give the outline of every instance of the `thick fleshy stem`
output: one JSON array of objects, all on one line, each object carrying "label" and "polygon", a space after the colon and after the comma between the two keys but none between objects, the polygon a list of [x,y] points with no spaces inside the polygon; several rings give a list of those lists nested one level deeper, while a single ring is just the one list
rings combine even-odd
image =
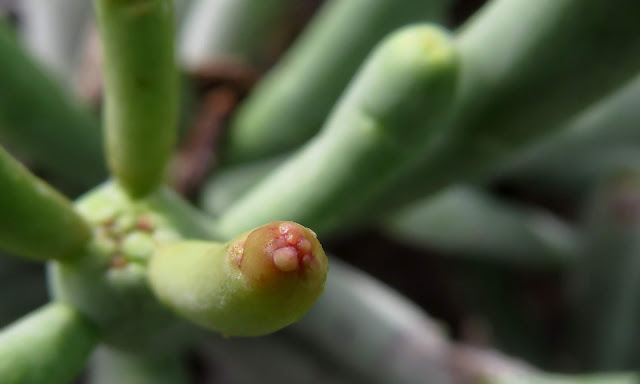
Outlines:
[{"label": "thick fleshy stem", "polygon": [[334,359],[353,372],[365,378],[365,382],[388,383],[414,383],[418,382],[441,383],[451,383],[451,372],[447,366],[450,344],[444,330],[419,308],[382,284],[343,263],[332,259],[332,266],[327,281],[325,292],[308,315],[289,329],[296,336],[319,349],[321,353]]},{"label": "thick fleshy stem", "polygon": [[588,190],[587,186],[614,167],[633,163],[637,164],[640,159],[638,148],[640,141],[640,130],[637,129],[640,116],[640,76],[636,76],[633,80],[579,114],[559,133],[549,138],[517,158],[513,163],[505,164],[506,169],[501,170],[496,176],[513,185],[525,185],[538,191],[549,192],[572,199]]},{"label": "thick fleshy stem", "polygon": [[210,65],[230,63],[253,66],[260,64],[264,59],[265,53],[283,21],[287,18],[294,2],[290,0],[200,0],[194,2],[188,12],[186,21],[180,37],[180,54],[182,63],[188,70],[195,71]]},{"label": "thick fleshy stem", "polygon": [[585,366],[596,369],[607,370],[636,369],[640,361],[639,357],[640,349],[637,342],[639,335],[637,325],[640,318],[640,303],[637,298],[640,292],[640,171],[637,167],[627,169],[621,168],[609,175],[594,193],[587,206],[582,251],[583,261],[576,269],[574,292],[577,305],[575,322],[576,336],[576,348]]},{"label": "thick fleshy stem", "polygon": [[549,213],[541,209],[508,203],[478,189],[466,186],[458,186],[449,188],[434,196],[417,202],[386,219],[382,225],[393,235],[405,242],[430,249],[439,249],[456,256],[535,265],[571,265],[577,260],[577,234],[571,226]]},{"label": "thick fleshy stem", "polygon": [[460,95],[454,118],[444,135],[417,158],[412,171],[398,184],[403,186],[389,194],[379,208],[394,207],[434,192],[456,181],[480,181],[518,152],[546,135],[559,130],[578,112],[634,77],[640,66],[640,25],[636,17],[640,12],[640,2],[633,0],[610,2],[598,0],[543,0],[532,2],[528,0],[493,0],[464,25],[456,38],[462,61]]},{"label": "thick fleshy stem", "polygon": [[372,382],[362,380],[352,371],[343,368],[341,364],[330,361],[330,356],[315,350],[312,346],[307,345],[291,337],[287,331],[256,338],[223,338],[216,336],[201,339],[197,351],[206,364],[204,375],[204,382],[215,382],[215,378],[224,377],[226,382],[231,384],[252,383],[274,384],[293,383],[360,384]]},{"label": "thick fleshy stem", "polygon": [[52,259],[64,259],[72,256],[73,252],[85,245],[90,239],[91,234],[88,224],[74,211],[70,201],[33,175],[25,168],[0,147],[0,184],[2,188],[0,195],[0,248],[23,257],[42,261]]},{"label": "thick fleshy stem", "polygon": [[94,323],[100,331],[104,343],[124,351],[141,354],[169,354],[181,349],[190,341],[196,327],[177,318],[169,310],[159,303],[149,289],[147,279],[147,263],[159,245],[178,241],[184,237],[197,239],[209,237],[206,220],[192,207],[169,190],[163,189],[144,199],[133,199],[114,182],[96,188],[77,201],[75,208],[93,227],[93,237],[90,243],[78,252],[72,261],[49,263],[48,280],[52,295],[58,301],[68,303]]},{"label": "thick fleshy stem", "polygon": [[262,180],[268,177],[269,173],[284,163],[290,154],[238,165],[233,167],[228,167],[220,170],[212,175],[201,188],[199,201],[199,205],[204,211],[213,216],[219,216],[230,206],[244,195],[250,191],[252,187]]},{"label": "thick fleshy stem", "polygon": [[51,303],[4,329],[0,334],[0,376],[3,384],[68,384],[82,371],[90,353],[98,341],[98,335],[93,325],[72,308],[66,305],[58,303]]},{"label": "thick fleshy stem", "polygon": [[186,384],[190,383],[186,368],[180,358],[176,356],[166,357],[153,357],[127,353],[111,348],[103,346],[94,353],[90,365],[89,384],[114,384],[118,383],[127,384]]},{"label": "thick fleshy stem", "polygon": [[482,381],[482,384],[512,384],[517,382],[519,384],[636,384],[640,383],[640,375],[628,373],[612,373],[608,374],[576,375],[559,375],[548,374],[534,375],[526,377],[520,377],[515,382],[513,377],[501,378],[488,378]]},{"label": "thick fleshy stem", "polygon": [[103,48],[106,109],[104,121],[109,165],[114,176],[127,192],[137,198],[150,194],[164,182],[165,169],[175,143],[178,105],[178,77],[174,56],[174,16],[172,0],[94,0]]},{"label": "thick fleshy stem", "polygon": [[160,301],[180,315],[201,325],[227,335],[254,336],[271,333],[296,321],[306,313],[323,291],[328,267],[328,261],[314,233],[308,229],[291,222],[274,222],[239,236],[226,244],[197,241],[179,242],[160,247],[150,262],[149,279],[152,289]]},{"label": "thick fleshy stem", "polygon": [[395,0],[334,0],[327,3],[287,54],[257,87],[235,116],[230,129],[226,150],[227,161],[243,161],[261,158],[286,152],[302,144],[319,131],[334,105],[375,45],[393,30],[412,23],[441,20],[448,0],[404,0],[401,5]]},{"label": "thick fleshy stem", "polygon": [[390,35],[376,48],[346,92],[321,133],[313,140],[231,206],[220,216],[217,227],[223,237],[229,238],[263,223],[278,220],[292,220],[313,228],[320,233],[330,231],[352,219],[381,195],[394,188],[395,182],[414,158],[414,152],[422,147],[448,119],[457,86],[458,56],[448,33],[440,28],[432,25],[417,25],[404,28]]},{"label": "thick fleshy stem", "polygon": [[0,138],[31,157],[40,166],[71,185],[82,187],[92,186],[104,180],[107,174],[102,155],[102,144],[97,123],[91,115],[84,109],[52,79],[45,74],[24,51],[7,25],[0,18],[0,85]]}]

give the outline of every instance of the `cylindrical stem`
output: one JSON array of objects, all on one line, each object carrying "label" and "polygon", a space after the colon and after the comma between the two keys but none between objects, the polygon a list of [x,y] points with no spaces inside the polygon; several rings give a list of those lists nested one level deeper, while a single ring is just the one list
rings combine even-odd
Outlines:
[{"label": "cylindrical stem", "polygon": [[320,130],[334,105],[375,45],[392,31],[408,24],[441,20],[448,0],[357,0],[334,0],[328,2],[279,64],[257,87],[247,101],[238,112],[231,126],[226,157],[231,161],[244,161],[286,152],[302,144]]},{"label": "cylindrical stem", "polygon": [[198,241],[179,242],[160,247],[150,262],[149,279],[152,289],[160,301],[182,316],[203,326],[230,336],[256,336],[274,332],[300,319],[315,302],[322,292],[328,268],[327,258],[315,235],[310,230],[292,222],[274,222],[239,236],[226,244]]},{"label": "cylindrical stem", "polygon": [[105,346],[98,349],[94,354],[91,363],[89,382],[93,384],[184,384],[190,383],[184,364],[178,356],[164,357],[150,357],[142,355],[127,353],[111,348]]},{"label": "cylindrical stem", "polygon": [[430,249],[438,249],[458,256],[515,263],[539,265],[567,265],[576,261],[577,234],[569,225],[550,213],[540,209],[504,202],[479,189],[466,186],[449,187],[440,193],[411,205],[385,220],[384,226],[394,235],[403,241]]},{"label": "cylindrical stem", "polygon": [[70,184],[85,187],[92,186],[106,178],[106,169],[102,155],[102,145],[96,121],[51,79],[45,75],[21,48],[7,25],[0,20],[0,115],[0,137],[24,152],[45,169],[50,169]]},{"label": "cylindrical stem", "polygon": [[634,369],[638,368],[640,348],[637,342],[639,335],[637,325],[640,320],[640,302],[637,298],[640,294],[640,170],[620,169],[616,173],[612,174],[598,189],[588,205],[583,245],[583,262],[577,267],[575,292],[578,305],[575,322],[577,347],[585,366],[595,369],[611,370]]},{"label": "cylindrical stem", "polygon": [[541,143],[517,158],[514,163],[504,165],[505,169],[501,170],[498,176],[518,185],[526,185],[540,190],[563,194],[570,199],[585,192],[588,184],[604,174],[613,167],[634,162],[638,165],[640,137],[638,126],[640,118],[640,74],[624,86],[590,106],[578,115],[560,132]]},{"label": "cylindrical stem", "polygon": [[68,384],[81,372],[92,350],[98,341],[98,336],[92,324],[70,307],[66,305],[57,303],[51,303],[4,329],[0,334],[0,376],[3,384]]},{"label": "cylindrical stem", "polygon": [[163,182],[166,166],[174,145],[177,130],[178,78],[174,55],[174,20],[172,0],[94,0],[103,48],[106,108],[104,124],[107,142],[108,162],[112,172],[124,189],[134,197],[142,197],[149,194]]},{"label": "cylindrical stem", "polygon": [[[547,374],[533,375],[525,377],[520,377],[516,379],[518,384],[636,384],[640,383],[640,376],[636,374],[626,373],[613,373],[609,374],[574,375],[561,375]],[[516,382],[513,377],[508,377],[504,378],[500,377],[496,378],[490,377],[481,382],[487,384],[512,384]]]},{"label": "cylindrical stem", "polygon": [[344,95],[322,131],[318,136],[223,213],[218,223],[219,232],[227,239],[265,222],[285,219],[299,222],[321,233],[332,230],[356,216],[372,202],[392,187],[404,168],[412,162],[417,151],[434,136],[450,116],[458,78],[458,54],[447,32],[431,25],[417,25],[401,29],[383,40],[367,61]]},{"label": "cylindrical stem", "polygon": [[290,329],[293,334],[318,348],[323,353],[352,372],[356,373],[371,383],[415,383],[419,382],[439,384],[452,383],[448,362],[450,345],[444,330],[415,305],[380,283],[336,260],[333,259],[324,294],[308,315]]},{"label": "cylindrical stem", "polygon": [[0,184],[2,188],[0,195],[0,247],[15,254],[36,260],[63,259],[73,256],[73,252],[83,246],[90,239],[91,233],[88,225],[73,209],[70,202],[56,191],[34,176],[0,147]]},{"label": "cylindrical stem", "polygon": [[285,21],[294,2],[290,0],[200,0],[195,2],[189,10],[181,33],[180,44],[181,61],[188,70],[197,70],[210,64],[221,63],[239,63],[252,66],[258,64],[263,57],[273,36],[277,34],[278,28]]},{"label": "cylindrical stem", "polygon": [[579,111],[633,78],[640,67],[640,25],[637,17],[640,13],[640,3],[636,0],[607,1],[595,0],[496,0],[489,3],[465,25],[457,37],[462,63],[459,101],[454,120],[443,135],[426,151],[399,185],[403,186],[389,195],[384,205],[393,206],[435,191],[455,181],[485,179],[490,172],[511,156],[545,135],[560,129]]}]

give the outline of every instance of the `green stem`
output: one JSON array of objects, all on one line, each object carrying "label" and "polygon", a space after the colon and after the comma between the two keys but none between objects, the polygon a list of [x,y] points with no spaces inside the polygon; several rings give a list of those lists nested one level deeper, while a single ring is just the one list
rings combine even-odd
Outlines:
[{"label": "green stem", "polygon": [[162,184],[165,174],[165,169],[173,148],[176,137],[178,94],[178,79],[174,56],[174,25],[173,4],[171,0],[94,0],[103,47],[106,109],[105,114],[105,127],[107,143],[108,162],[112,172],[124,189],[136,198],[148,195]]},{"label": "green stem", "polygon": [[290,0],[199,0],[194,3],[189,10],[185,26],[180,39],[181,60],[187,68],[194,71],[211,64],[220,63],[239,63],[252,66],[263,62],[270,43],[278,31],[279,27],[286,19],[294,2]]},{"label": "green stem", "polygon": [[640,318],[640,304],[637,299],[640,291],[640,172],[636,169],[621,169],[609,176],[592,197],[587,208],[584,239],[582,246],[583,260],[576,272],[575,291],[578,306],[576,315],[577,347],[585,365],[591,368],[607,370],[622,369],[636,369],[640,361],[639,354],[637,325]]},{"label": "green stem", "polygon": [[249,192],[253,186],[267,177],[269,173],[284,163],[290,155],[284,155],[269,159],[265,159],[232,167],[225,168],[213,174],[211,178],[205,182],[201,189],[199,206],[206,212],[213,216],[218,216],[223,213],[226,209],[245,194]]},{"label": "green stem", "polygon": [[520,185],[534,186],[535,188],[562,194],[567,198],[572,199],[586,190],[586,186],[615,166],[637,161],[639,157],[637,149],[640,142],[640,132],[637,128],[640,120],[640,76],[636,76],[632,81],[596,103],[577,116],[562,131],[528,151],[499,173],[499,177]]},{"label": "green stem", "polygon": [[316,237],[310,230],[292,222],[275,222],[263,226],[249,233],[244,234],[226,244],[198,241],[185,241],[161,246],[150,261],[149,280],[152,289],[160,301],[182,316],[196,323],[227,335],[256,336],[274,332],[300,319],[315,302],[322,292],[328,268],[328,261]]},{"label": "green stem", "polygon": [[[636,374],[613,373],[611,374],[574,375],[555,375],[551,374],[537,375],[533,375],[529,377],[520,377],[516,379],[518,384],[640,384],[640,376]],[[487,379],[481,382],[481,384],[511,384],[515,383],[513,376],[505,379],[499,378],[493,379]]]},{"label": "green stem", "polygon": [[187,384],[191,382],[186,371],[183,361],[177,356],[165,357],[160,358],[156,357],[151,358],[146,356],[127,353],[108,347],[101,347],[94,354],[90,366],[91,366],[89,382],[92,384],[114,384],[118,383],[127,384]]},{"label": "green stem", "polygon": [[371,381],[361,380],[351,372],[340,367],[331,361],[330,357],[324,353],[320,353],[292,338],[285,331],[268,336],[256,338],[230,338],[210,337],[201,342],[197,350],[203,359],[206,366],[204,382],[215,382],[215,378],[224,377],[225,384],[239,384],[256,383],[271,384],[294,383],[349,384],[371,384]]},{"label": "green stem", "polygon": [[91,352],[98,340],[98,336],[93,326],[69,306],[57,303],[51,303],[4,329],[0,334],[0,374],[3,384],[68,384],[81,372]]},{"label": "green stem", "polygon": [[0,137],[34,159],[42,167],[50,170],[61,177],[68,183],[85,187],[94,185],[106,178],[106,170],[102,157],[101,140],[96,121],[50,78],[46,76],[22,49],[7,25],[0,19],[0,85]]},{"label": "green stem", "polygon": [[484,179],[499,164],[509,160],[510,156],[545,135],[560,129],[582,109],[634,77],[640,65],[640,24],[637,19],[640,9],[640,1],[624,0],[615,2],[596,0],[497,0],[489,3],[464,26],[457,39],[462,59],[461,87],[456,117],[444,134],[417,160],[412,172],[399,184],[403,186],[388,196],[385,206],[395,206],[435,191],[455,181]]},{"label": "green stem", "polygon": [[12,253],[36,260],[63,259],[70,257],[74,251],[80,248],[88,242],[91,234],[89,227],[85,222],[73,209],[70,202],[56,191],[34,176],[0,147],[0,183],[2,190],[0,197],[0,247]]},{"label": "green stem", "polygon": [[165,188],[144,199],[133,199],[113,182],[98,187],[78,200],[75,205],[76,210],[90,223],[94,230],[92,241],[78,253],[72,261],[49,263],[48,278],[51,294],[59,301],[68,303],[94,323],[99,329],[104,343],[119,349],[147,355],[167,354],[171,351],[182,350],[193,337],[197,327],[179,319],[158,301],[149,288],[147,263],[159,245],[178,241],[183,238],[209,238],[208,223],[189,204]]},{"label": "green stem", "polygon": [[449,360],[449,343],[443,329],[420,309],[397,293],[333,258],[324,293],[310,313],[290,329],[294,335],[315,346],[333,361],[373,383],[451,383]]},{"label": "green stem", "polygon": [[278,65],[259,85],[237,113],[232,123],[226,156],[231,161],[243,161],[260,158],[288,151],[303,143],[319,131],[332,108],[372,49],[385,35],[402,26],[416,22],[441,21],[448,0],[405,0],[400,3],[395,0],[334,0],[327,3],[304,33]]},{"label": "green stem", "polygon": [[354,214],[392,187],[399,174],[411,161],[424,142],[436,134],[437,130],[448,118],[457,83],[458,57],[447,32],[431,25],[410,26],[395,32],[382,42],[367,61],[341,100],[339,106],[332,114],[321,134],[224,212],[218,222],[218,230],[226,239],[265,222],[287,219],[299,222],[321,233],[329,231],[353,218]]},{"label": "green stem", "polygon": [[406,242],[429,249],[439,249],[461,256],[529,264],[570,264],[576,260],[576,235],[571,227],[548,212],[501,201],[480,190],[469,187],[451,187],[436,195],[420,201],[394,214],[384,222],[384,226],[395,236]]}]

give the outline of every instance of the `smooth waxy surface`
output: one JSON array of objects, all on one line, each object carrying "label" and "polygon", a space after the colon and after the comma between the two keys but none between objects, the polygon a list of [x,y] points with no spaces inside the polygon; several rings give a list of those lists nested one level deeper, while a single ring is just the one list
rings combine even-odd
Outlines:
[{"label": "smooth waxy surface", "polygon": [[151,193],[163,182],[166,166],[175,142],[178,104],[178,78],[174,55],[174,25],[173,4],[171,0],[94,0],[103,48],[106,110],[105,121],[108,161],[112,173],[125,190],[134,197],[142,197]]},{"label": "smooth waxy surface", "polygon": [[238,111],[231,126],[227,143],[227,156],[230,161],[240,161],[253,160],[282,153],[291,150],[304,143],[320,130],[327,117],[354,75],[378,42],[397,28],[414,23],[441,19],[448,0],[403,0],[401,4],[396,0],[332,0],[325,5],[288,53],[257,87]]},{"label": "smooth waxy surface", "polygon": [[4,329],[0,334],[0,381],[4,384],[68,384],[82,371],[91,351],[98,342],[98,334],[94,326],[85,318],[71,307],[58,303],[51,303]]},{"label": "smooth waxy surface", "polygon": [[9,143],[25,153],[45,169],[62,178],[65,182],[75,186],[92,186],[106,178],[106,170],[102,154],[102,144],[97,122],[88,112],[78,105],[71,95],[52,79],[32,60],[0,16],[0,139],[3,144]]},{"label": "smooth waxy surface", "polygon": [[186,367],[181,358],[177,356],[163,357],[155,357],[126,353],[113,348],[101,347],[94,354],[91,362],[90,379],[91,384],[187,384],[191,383]]},{"label": "smooth waxy surface", "polygon": [[484,180],[495,168],[503,166],[515,154],[548,134],[559,131],[581,110],[636,76],[640,67],[640,24],[638,20],[640,4],[637,0],[604,1],[598,0],[497,0],[489,2],[464,25],[456,38],[462,63],[455,117],[442,136],[422,154],[416,154],[416,165],[400,183],[404,186],[389,194],[385,205],[390,208],[434,192],[454,182]]},{"label": "smooth waxy surface", "polygon": [[314,233],[300,225],[290,222],[274,222],[238,237],[226,244],[190,241],[170,244],[161,248],[150,263],[150,281],[153,290],[160,300],[181,315],[203,326],[227,335],[254,336],[271,333],[296,321],[306,313],[323,291],[328,268],[327,258]]},{"label": "smooth waxy surface", "polygon": [[312,228],[320,234],[330,231],[364,213],[370,214],[372,202],[384,193],[395,189],[395,182],[414,158],[416,152],[425,146],[449,117],[457,85],[459,63],[457,50],[448,32],[434,25],[415,25],[395,32],[382,41],[358,73],[327,122],[321,133],[221,214],[217,224],[222,236],[228,238],[266,222],[286,219],[295,221]]},{"label": "smooth waxy surface", "polygon": [[63,196],[34,176],[25,168],[0,147],[0,248],[24,257],[39,260],[58,259],[65,259],[70,257],[90,239],[90,230],[88,224],[74,211],[70,202]]}]

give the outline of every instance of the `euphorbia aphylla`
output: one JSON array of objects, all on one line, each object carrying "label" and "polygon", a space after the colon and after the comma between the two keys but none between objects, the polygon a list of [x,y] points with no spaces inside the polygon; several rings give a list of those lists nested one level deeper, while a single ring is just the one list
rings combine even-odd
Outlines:
[{"label": "euphorbia aphylla", "polygon": [[[637,125],[637,88],[619,97],[610,97],[636,76],[640,67],[640,4],[639,0],[492,0],[455,32],[428,21],[442,22],[448,0],[329,0],[291,48],[231,116],[225,137],[219,141],[220,176],[203,194],[213,216],[203,215],[165,185],[165,173],[178,136],[179,84],[173,41],[180,41],[181,63],[190,75],[203,73],[217,59],[224,69],[244,68],[262,59],[287,9],[297,2],[286,0],[193,0],[181,34],[175,34],[173,5],[186,9],[187,0],[93,0],[103,52],[105,157],[93,117],[66,97],[57,84],[35,68],[4,24],[0,26],[0,139],[73,187],[104,182],[72,203],[0,149],[0,250],[47,263],[52,302],[0,332],[0,383],[69,383],[82,369],[91,351],[101,342],[93,378],[97,384],[143,377],[142,382],[186,383],[179,359],[194,341],[212,331],[227,336],[258,336],[272,333],[299,320],[322,295],[329,264],[317,237],[381,220],[386,233],[419,245],[455,248],[514,262],[533,262],[560,268],[586,267],[577,275],[586,283],[579,296],[584,351],[582,359],[595,368],[622,370],[634,368],[637,288],[635,283],[637,215],[618,212],[618,206],[636,208],[636,175],[596,200],[591,241],[585,241],[570,224],[551,214],[504,203],[480,189],[499,174],[525,181],[538,166],[547,177],[549,167],[573,171],[610,139],[612,148],[638,130],[612,135],[610,129]],[[503,375],[493,360],[447,339],[443,332],[412,307],[336,261],[327,284],[327,294],[293,332],[370,382],[417,383],[634,383],[635,375],[569,377],[548,375],[526,366]],[[60,35],[74,34],[84,12],[48,14],[33,0],[24,8],[55,20],[39,31],[70,25]],[[539,139],[561,131],[562,135],[545,150],[518,162],[510,161]],[[68,82],[72,58],[58,52],[47,61]],[[496,299],[503,317],[508,305]],[[104,156],[112,179],[105,180]],[[48,49],[33,49],[42,57]]]},{"label": "euphorbia aphylla", "polygon": [[[68,383],[79,373],[92,350],[100,341],[124,352],[169,358],[177,354],[198,334],[197,328],[183,318],[226,335],[260,335],[276,331],[299,319],[322,293],[328,269],[327,258],[314,232],[295,223],[284,221],[267,224],[227,241],[218,242],[207,219],[163,185],[165,169],[175,141],[178,106],[178,76],[174,56],[174,27],[173,4],[171,0],[132,1],[118,0],[96,0],[95,6],[104,53],[106,153],[113,180],[98,186],[73,204],[10,157],[4,150],[0,150],[0,247],[17,255],[48,263],[53,302],[5,329],[0,335],[0,382],[5,383]],[[7,36],[6,49],[16,48]]]}]

